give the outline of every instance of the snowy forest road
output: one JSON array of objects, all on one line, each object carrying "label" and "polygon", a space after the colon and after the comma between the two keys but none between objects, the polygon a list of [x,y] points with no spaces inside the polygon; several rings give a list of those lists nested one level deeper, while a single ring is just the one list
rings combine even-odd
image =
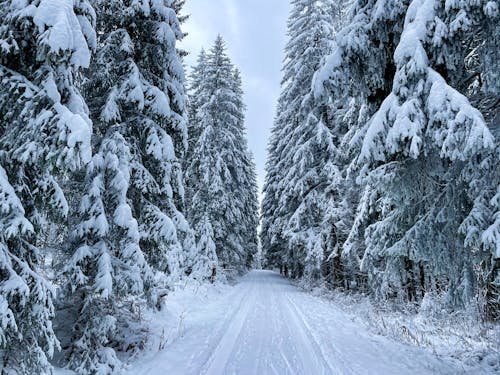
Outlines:
[{"label": "snowy forest road", "polygon": [[231,291],[217,300],[191,311],[186,318],[184,334],[153,357],[135,364],[129,373],[136,375],[356,375],[467,374],[459,363],[451,360],[437,358],[425,350],[401,344],[368,332],[364,327],[354,322],[343,312],[331,302],[311,295],[300,290],[278,274],[268,271],[253,271],[246,276]]}]

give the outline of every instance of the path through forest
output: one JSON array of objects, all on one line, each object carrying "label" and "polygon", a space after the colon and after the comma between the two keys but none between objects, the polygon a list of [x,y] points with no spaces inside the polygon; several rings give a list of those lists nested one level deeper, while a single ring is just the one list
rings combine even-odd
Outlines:
[{"label": "path through forest", "polygon": [[138,361],[129,370],[129,374],[140,375],[325,375],[453,374],[470,374],[478,372],[466,372],[458,362],[437,358],[425,350],[401,344],[368,332],[330,302],[303,292],[278,274],[268,271],[253,271],[246,276],[228,293],[202,307],[195,306],[185,316],[185,333],[153,357]]}]

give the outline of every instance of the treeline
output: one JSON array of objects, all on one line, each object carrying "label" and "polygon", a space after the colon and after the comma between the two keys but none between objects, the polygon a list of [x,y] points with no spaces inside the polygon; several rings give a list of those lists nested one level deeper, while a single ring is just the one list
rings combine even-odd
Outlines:
[{"label": "treeline", "polygon": [[183,61],[186,52],[177,47],[183,36],[182,0],[140,1],[114,0],[32,0],[0,2],[0,374],[52,374],[51,358],[57,353],[58,366],[67,366],[80,374],[115,374],[123,369],[118,353],[141,348],[146,337],[139,319],[141,308],[161,309],[162,299],[186,276],[203,282],[224,276],[226,269],[241,273],[251,266],[257,247],[257,197],[254,164],[245,140],[243,95],[240,75],[225,55],[223,41],[219,38],[193,74],[192,97],[188,99]]},{"label": "treeline", "polygon": [[380,0],[293,0],[289,23],[282,89],[270,146],[262,214],[262,244],[268,266],[277,267],[291,277],[326,283],[333,288],[368,293],[377,299],[420,304],[425,296],[438,297],[449,309],[460,309],[475,304],[486,319],[500,319],[500,169],[499,78],[500,30],[498,1]]}]

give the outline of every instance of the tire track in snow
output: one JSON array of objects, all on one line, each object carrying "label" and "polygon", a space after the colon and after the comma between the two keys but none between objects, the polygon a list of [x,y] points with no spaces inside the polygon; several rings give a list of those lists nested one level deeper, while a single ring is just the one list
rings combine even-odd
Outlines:
[{"label": "tire track in snow", "polygon": [[202,370],[199,365],[199,363],[206,363],[210,358],[215,348],[223,337],[226,332],[226,328],[234,318],[241,308],[245,300],[247,293],[245,290],[251,290],[251,286],[247,286],[242,292],[242,286],[247,284],[240,283],[235,289],[225,300],[236,302],[231,305],[235,308],[229,308],[223,316],[219,323],[214,328],[212,334],[208,335],[204,341],[203,349],[191,355],[189,361],[192,365],[187,373],[193,375],[200,375]]},{"label": "tire track in snow", "polygon": [[[254,368],[253,375],[261,375],[263,372],[262,365],[263,367],[263,360],[266,356],[266,352],[269,350],[264,351],[264,347],[266,335],[266,333],[262,327],[258,327],[258,352],[257,356],[258,362]],[[258,317],[266,310],[266,305],[269,305],[270,297],[268,291],[266,290],[255,307],[255,316]]]},{"label": "tire track in snow", "polygon": [[[281,293],[271,279],[266,288],[267,300],[267,319],[269,324],[268,329],[268,335],[270,335],[270,340],[269,345],[266,349],[266,359],[264,363],[261,363],[261,368],[264,364],[261,374],[266,372],[267,369],[271,369],[274,374],[283,375],[297,375],[296,362],[297,358],[289,358],[290,353],[287,354],[285,348],[289,350],[290,346],[296,344],[289,341],[285,343],[285,337],[289,338],[291,335],[288,325],[279,305],[280,299],[276,296]],[[278,365],[280,370],[276,369]]]},{"label": "tire track in snow", "polygon": [[193,319],[189,321],[186,336],[176,342],[167,350],[148,357],[125,373],[132,375],[236,375],[305,375],[410,374],[414,375],[433,374],[479,374],[484,372],[466,369],[451,360],[444,360],[417,348],[409,347],[369,333],[360,325],[354,323],[334,305],[300,291],[289,281],[272,272],[256,271],[246,276],[232,291],[194,310]]},{"label": "tire track in snow", "polygon": [[199,373],[205,375],[219,375],[223,374],[228,362],[231,358],[231,355],[241,333],[245,322],[255,300],[255,290],[256,286],[252,283],[250,288],[250,293],[242,293],[242,302],[233,314],[225,332],[211,355]]},{"label": "tire track in snow", "polygon": [[291,311],[293,315],[295,315],[303,331],[309,339],[309,341],[314,348],[316,354],[322,358],[322,361],[330,372],[327,372],[327,374],[334,374],[345,375],[354,374],[350,368],[349,364],[342,358],[342,354],[339,351],[332,347],[336,353],[335,361],[342,363],[342,369],[335,368],[328,359],[329,358],[324,351],[323,347],[313,333],[313,329],[311,327],[308,323],[305,315],[293,300],[290,296],[286,296],[287,304],[285,303]]},{"label": "tire track in snow", "polygon": [[[278,292],[277,298],[280,302],[283,313],[289,326],[290,331],[294,337],[292,337],[294,342],[300,344],[300,356],[304,366],[304,370],[307,371],[311,369],[315,369],[315,374],[320,375],[331,375],[335,374],[342,375],[348,374],[332,367],[326,359],[325,355],[316,339],[312,335],[310,331],[310,327],[304,322],[303,318],[296,309],[296,307],[290,297],[284,295],[288,294],[287,291]],[[291,283],[289,287],[293,287]]]}]

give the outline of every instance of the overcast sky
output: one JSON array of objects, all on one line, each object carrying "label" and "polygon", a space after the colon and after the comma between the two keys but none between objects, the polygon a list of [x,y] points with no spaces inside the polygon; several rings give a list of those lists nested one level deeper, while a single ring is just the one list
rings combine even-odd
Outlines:
[{"label": "overcast sky", "polygon": [[194,65],[201,48],[210,49],[217,35],[221,34],[227,43],[228,53],[234,63],[242,72],[247,109],[246,122],[249,144],[256,161],[260,189],[264,179],[264,168],[267,155],[267,144],[275,113],[276,104],[280,89],[281,68],[286,40],[286,22],[289,11],[289,0],[187,0],[183,11],[191,16],[183,28],[190,34],[183,43],[183,48],[191,53],[186,62],[188,66]]}]

